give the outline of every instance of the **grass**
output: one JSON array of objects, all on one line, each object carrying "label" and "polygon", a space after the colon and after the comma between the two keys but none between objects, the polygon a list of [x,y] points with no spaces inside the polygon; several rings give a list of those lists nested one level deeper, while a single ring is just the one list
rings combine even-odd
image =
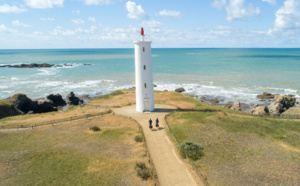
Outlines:
[{"label": "grass", "polygon": [[102,113],[107,113],[110,111],[107,109],[100,109],[84,107],[74,107],[74,108],[61,112],[60,111],[45,113],[40,114],[24,115],[13,116],[0,119],[0,128],[16,128],[21,126],[22,125],[25,127],[29,127],[31,126],[47,124],[55,122],[59,122],[68,121],[72,119],[85,118],[83,117],[98,115]]},{"label": "grass", "polygon": [[264,117],[254,117],[232,113],[216,111],[217,112],[178,112],[172,114],[166,119],[174,135],[180,143],[187,141],[192,141],[199,144],[204,148],[203,151],[205,155],[196,161],[196,165],[208,179],[212,183],[216,185],[247,185],[263,185],[268,184],[272,185],[281,184],[294,185],[299,182],[300,176],[296,173],[300,166],[300,122],[296,121],[276,119]]},{"label": "grass", "polygon": [[[140,134],[136,123],[129,119],[118,116],[109,115],[101,118],[73,122],[59,126],[38,128],[33,130],[10,132],[0,132],[0,185],[154,185],[152,178],[144,181],[136,175],[135,162],[147,162],[147,158],[142,156],[144,149],[142,143],[136,143],[132,140],[133,136]],[[95,126],[101,128],[101,131],[97,132],[90,131],[88,126]]]}]

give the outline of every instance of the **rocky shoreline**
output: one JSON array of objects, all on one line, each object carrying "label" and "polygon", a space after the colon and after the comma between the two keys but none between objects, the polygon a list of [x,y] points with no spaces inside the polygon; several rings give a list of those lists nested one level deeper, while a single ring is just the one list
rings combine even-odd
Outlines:
[{"label": "rocky shoreline", "polygon": [[[213,97],[215,96],[205,95],[206,96],[197,97],[197,99],[201,100],[201,101],[214,106],[227,108],[235,110],[240,110],[246,112],[248,112],[255,115],[279,115],[286,111],[287,110],[292,107],[300,107],[300,100],[296,100],[295,96],[293,95],[285,95],[273,94],[266,92],[262,93],[264,94],[258,95],[256,96],[258,100],[262,102],[262,104],[254,104],[252,103],[248,104],[242,103],[238,101],[232,102],[225,102],[225,98],[220,97],[222,96]],[[186,92],[184,91],[186,90],[183,87],[175,89],[175,92],[182,93]]]},{"label": "rocky shoreline", "polygon": [[[32,64],[28,64],[12,65],[0,65],[0,68],[44,68],[59,67],[71,67],[74,65],[66,63],[62,65],[57,65],[45,63],[40,64],[34,63],[30,63]],[[86,65],[92,65],[90,64],[83,64]]]}]

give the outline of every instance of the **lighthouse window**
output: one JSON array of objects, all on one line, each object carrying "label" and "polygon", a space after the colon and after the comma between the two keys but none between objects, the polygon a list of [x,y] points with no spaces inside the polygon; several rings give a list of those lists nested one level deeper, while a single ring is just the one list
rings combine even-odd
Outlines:
[{"label": "lighthouse window", "polygon": [[146,83],[144,84],[145,88],[147,88],[147,84]]},{"label": "lighthouse window", "polygon": [[144,70],[146,70],[146,65],[144,65]]},{"label": "lighthouse window", "polygon": [[145,47],[143,47],[143,52],[145,52]]}]

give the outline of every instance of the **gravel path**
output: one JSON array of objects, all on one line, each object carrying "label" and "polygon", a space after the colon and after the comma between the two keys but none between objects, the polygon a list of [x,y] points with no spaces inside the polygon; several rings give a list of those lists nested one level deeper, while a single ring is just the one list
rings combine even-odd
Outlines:
[{"label": "gravel path", "polygon": [[[175,108],[168,105],[161,105],[155,104],[157,109],[153,112],[148,112],[140,113],[135,111],[135,105],[119,108],[114,108],[113,111],[115,114],[124,115],[131,117],[137,120],[141,125],[144,131],[145,137],[147,142],[148,148],[154,163],[157,173],[159,181],[162,186],[183,186],[204,185],[201,181],[191,169],[190,165],[181,159],[181,158],[176,151],[174,144],[169,139],[165,131],[164,116],[168,113],[175,109]],[[160,129],[155,128],[155,121],[157,117],[159,120]],[[150,130],[148,122],[151,117],[153,122],[152,124],[154,128]]]}]

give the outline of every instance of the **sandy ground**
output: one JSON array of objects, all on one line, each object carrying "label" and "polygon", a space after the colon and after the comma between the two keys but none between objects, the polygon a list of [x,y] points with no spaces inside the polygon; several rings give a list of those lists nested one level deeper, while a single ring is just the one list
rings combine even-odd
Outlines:
[{"label": "sandy ground", "polygon": [[[120,108],[114,108],[113,111],[116,114],[125,115],[133,118],[137,120],[141,125],[144,131],[148,147],[155,166],[157,171],[159,181],[162,186],[179,186],[183,186],[204,185],[201,181],[196,175],[187,162],[183,161],[177,152],[174,143],[171,142],[166,133],[167,128],[165,126],[164,120],[164,116],[176,108],[166,105],[159,105],[155,104],[156,110],[153,112],[148,112],[140,113],[135,111],[135,105],[128,106]],[[154,129],[150,130],[148,122],[151,117],[153,124]],[[159,121],[160,128],[158,130],[155,126],[155,121],[157,117]]]}]

